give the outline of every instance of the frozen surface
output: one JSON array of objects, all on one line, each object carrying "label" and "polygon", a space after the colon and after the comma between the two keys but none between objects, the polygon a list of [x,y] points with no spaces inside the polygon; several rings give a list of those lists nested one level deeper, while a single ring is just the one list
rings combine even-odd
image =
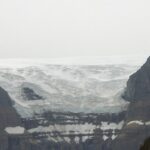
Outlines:
[{"label": "frozen surface", "polygon": [[[0,60],[0,86],[7,90],[9,94],[15,103],[14,106],[18,112],[23,116],[21,117],[27,117],[31,116],[35,113],[41,113],[48,110],[55,111],[61,111],[81,112],[90,113],[92,112],[97,113],[114,112],[116,113],[126,109],[128,104],[120,97],[126,85],[126,81],[131,74],[136,71],[139,65],[143,63],[145,56],[140,59],[136,57],[134,59],[131,57],[127,58],[118,56],[116,57],[108,57],[84,58],[84,63],[82,58],[75,59],[73,64],[70,58],[70,64],[65,60],[54,61],[46,60],[38,59],[40,60],[11,60]],[[26,91],[30,91],[30,94],[24,93],[23,89],[29,89]],[[85,61],[87,59],[88,63]]]},{"label": "frozen surface", "polygon": [[102,130],[109,130],[110,129],[115,130],[116,129],[121,130],[123,126],[124,122],[125,121],[121,121],[121,122],[117,124],[115,123],[102,122],[101,129]]},{"label": "frozen surface", "polygon": [[93,130],[100,127],[92,124],[85,123],[87,124],[79,124],[65,125],[61,125],[57,124],[53,125],[50,125],[46,127],[47,126],[39,126],[39,127],[28,130],[28,132],[32,133],[37,132],[50,132],[52,133],[56,131],[60,133],[66,134],[69,135],[72,131],[75,134],[91,134],[95,131]]},{"label": "frozen surface", "polygon": [[15,127],[6,127],[5,130],[8,134],[24,134],[25,130],[24,127],[17,126]]},{"label": "frozen surface", "polygon": [[141,125],[144,125],[144,123],[140,120],[135,120],[128,122],[127,126],[128,125],[135,124]]},{"label": "frozen surface", "polygon": [[144,123],[146,124],[144,125],[150,125],[150,121],[148,121]]},{"label": "frozen surface", "polygon": [[141,120],[135,120],[128,122],[127,125],[135,124],[140,125],[145,125],[149,126],[150,125],[150,121],[147,121],[145,122]]},{"label": "frozen surface", "polygon": [[105,135],[103,135],[103,140],[106,141],[109,137]]},{"label": "frozen surface", "polygon": [[116,139],[117,137],[117,136],[113,134],[111,138],[112,138],[112,140]]}]

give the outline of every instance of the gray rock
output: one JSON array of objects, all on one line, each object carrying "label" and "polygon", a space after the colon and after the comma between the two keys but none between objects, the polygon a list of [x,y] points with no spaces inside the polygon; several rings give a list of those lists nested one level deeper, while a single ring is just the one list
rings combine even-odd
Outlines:
[{"label": "gray rock", "polygon": [[150,57],[149,57],[146,62],[137,72],[130,76],[130,77],[127,83],[127,87],[125,92],[123,96],[123,98],[129,101],[140,100],[149,100],[150,98]]},{"label": "gray rock", "polygon": [[149,57],[146,62],[137,72],[130,76],[130,77],[127,83],[127,87],[125,92],[123,96],[124,99],[130,101],[130,104],[128,108],[126,118],[126,122],[120,134],[117,139],[113,142],[112,146],[112,150],[127,150],[125,149],[132,150],[138,150],[146,138],[150,136],[150,126],[148,125],[142,124],[144,125],[133,124],[131,125],[127,124],[131,121],[135,121],[136,120],[144,122],[150,121],[150,57]]}]

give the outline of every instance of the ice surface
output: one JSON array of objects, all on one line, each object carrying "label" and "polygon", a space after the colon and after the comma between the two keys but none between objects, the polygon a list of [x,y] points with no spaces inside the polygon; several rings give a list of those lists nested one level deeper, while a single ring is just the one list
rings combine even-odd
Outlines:
[{"label": "ice surface", "polygon": [[[92,112],[97,113],[114,112],[116,113],[125,110],[127,107],[128,103],[121,99],[121,95],[126,85],[126,81],[131,74],[136,71],[139,65],[142,64],[145,57],[141,57],[141,59],[134,57],[134,59],[131,57],[122,57],[119,56],[115,57],[105,57],[85,58],[83,63],[83,59],[79,58],[74,59],[74,63],[72,63],[71,59],[67,59],[68,62],[66,62],[61,59],[57,61],[38,59],[40,60],[27,60],[19,59],[21,60],[14,59],[4,60],[0,60],[0,86],[7,90],[9,94],[15,103],[14,108],[24,117],[28,117],[36,113],[41,113],[48,110],[55,111],[62,111],[81,112],[90,113]],[[44,99],[33,100],[28,97],[28,101],[23,92],[22,88],[29,88],[35,92],[38,95]],[[54,65],[55,63],[61,65]]]},{"label": "ice surface", "polygon": [[114,140],[118,137],[117,136],[113,134],[111,138],[113,140]]},{"label": "ice surface", "polygon": [[150,121],[148,121],[144,123],[146,124],[144,125],[150,125]]},{"label": "ice surface", "polygon": [[5,130],[8,134],[24,134],[25,130],[24,127],[17,126],[15,127],[6,127]]},{"label": "ice surface", "polygon": [[128,122],[127,126],[128,125],[135,124],[141,125],[144,125],[144,123],[140,120],[135,120]]},{"label": "ice surface", "polygon": [[103,135],[103,140],[106,141],[109,137],[105,135]]},{"label": "ice surface", "polygon": [[123,125],[124,125],[124,121],[121,121],[121,122],[117,124],[115,123],[102,122],[101,130],[107,130],[112,129],[113,130],[118,129],[118,130],[122,129]]},{"label": "ice surface", "polygon": [[127,125],[135,124],[140,125],[145,125],[149,126],[150,125],[150,121],[147,121],[145,122],[141,120],[135,120],[128,122]]}]

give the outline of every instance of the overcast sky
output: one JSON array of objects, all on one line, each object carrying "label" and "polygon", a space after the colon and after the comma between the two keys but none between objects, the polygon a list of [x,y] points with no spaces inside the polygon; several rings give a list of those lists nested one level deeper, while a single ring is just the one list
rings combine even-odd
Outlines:
[{"label": "overcast sky", "polygon": [[13,58],[15,57],[20,58],[35,57],[33,58],[45,57],[50,58],[63,57],[86,56],[112,55],[143,54],[150,52],[150,0],[0,0],[0,58]]}]

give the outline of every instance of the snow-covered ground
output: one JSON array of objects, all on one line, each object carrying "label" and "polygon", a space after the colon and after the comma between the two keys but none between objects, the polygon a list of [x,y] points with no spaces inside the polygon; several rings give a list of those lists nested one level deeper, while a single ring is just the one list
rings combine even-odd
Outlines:
[{"label": "snow-covered ground", "polygon": [[[14,59],[0,60],[0,86],[7,90],[10,96],[15,102],[14,106],[20,114],[24,117],[33,115],[35,112],[40,113],[47,110],[56,111],[60,111],[83,112],[87,113],[92,112],[118,112],[126,109],[128,103],[121,99],[121,94],[126,86],[126,82],[128,78],[132,73],[136,71],[139,66],[142,65],[145,60],[145,56],[140,59],[136,57],[130,57],[126,58],[117,56],[118,57],[99,57],[83,59],[79,58],[75,60],[71,61],[71,59],[64,60],[54,61],[40,59],[38,60],[22,60]],[[30,97],[25,93],[23,89],[28,89],[32,91],[39,99],[33,100],[35,97]],[[88,63],[85,63],[87,59]],[[69,64],[69,60],[71,63]]]},{"label": "snow-covered ground", "polygon": [[141,125],[150,125],[150,121],[145,122],[141,120],[135,120],[128,122],[127,125],[131,125],[133,124],[136,125],[134,124]]},{"label": "snow-covered ground", "polygon": [[6,127],[5,130],[8,134],[17,134],[15,135],[20,134],[24,134],[25,131],[24,127],[17,126],[15,127]]},{"label": "snow-covered ground", "polygon": [[[83,141],[85,141],[90,138],[89,137],[88,135],[93,135],[96,129],[101,129],[102,131],[103,136],[102,136],[104,141],[108,139],[109,138],[108,133],[109,130],[113,130],[112,131],[111,139],[114,140],[117,136],[116,130],[121,130],[123,126],[124,122],[125,121],[122,121],[117,124],[112,122],[102,122],[101,125],[95,125],[91,123],[80,124],[76,124],[64,125],[57,124],[46,126],[39,126],[36,128],[34,128],[27,131],[30,133],[48,133],[49,135],[50,140],[54,139],[58,142],[59,140],[54,138],[56,138],[56,132],[60,134],[61,135],[70,136],[68,135],[73,134],[75,136],[79,136],[80,134],[84,135],[83,137]],[[58,137],[61,138],[61,136]]]},{"label": "snow-covered ground", "polygon": [[58,124],[50,125],[46,127],[47,126],[43,127],[45,126],[40,126],[36,128],[30,129],[28,132],[32,133],[37,132],[49,132],[54,133],[52,132],[59,131],[57,132],[69,135],[72,131],[75,134],[93,134],[95,129],[97,128],[103,130],[101,131],[114,130],[116,129],[121,130],[124,123],[124,121],[122,121],[117,124],[112,122],[113,123],[109,122],[111,123],[106,122],[102,122],[101,125],[94,125],[91,123],[92,124],[87,123],[83,124],[78,124],[62,125]]}]

